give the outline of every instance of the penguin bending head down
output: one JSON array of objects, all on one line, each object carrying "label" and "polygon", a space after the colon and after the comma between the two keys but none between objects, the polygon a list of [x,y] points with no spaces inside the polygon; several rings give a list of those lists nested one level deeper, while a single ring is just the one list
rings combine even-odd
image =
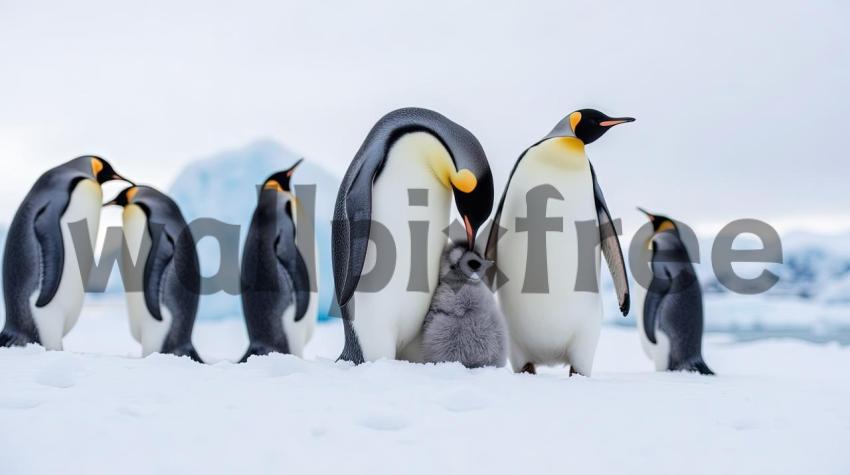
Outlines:
[{"label": "penguin bending head down", "polygon": [[5,326],[0,334],[0,346],[24,345],[30,343],[38,343],[48,349],[61,350],[63,337],[72,329],[79,317],[84,298],[85,286],[83,279],[90,269],[83,269],[76,255],[70,224],[84,220],[92,249],[96,240],[102,204],[102,183],[112,180],[123,180],[104,159],[94,156],[81,156],[47,171],[35,183],[19,207],[9,228],[3,258],[3,282],[6,316]]},{"label": "penguin bending head down", "polygon": [[249,338],[249,347],[240,362],[246,361],[251,355],[263,355],[273,352],[302,356],[304,347],[311,337],[315,326],[317,315],[317,293],[311,290],[308,268],[300,251],[296,246],[296,219],[297,201],[291,190],[290,181],[300,160],[290,168],[272,175],[265,180],[259,193],[258,203],[253,215],[243,250],[241,274],[241,297],[244,316]]},{"label": "penguin bending head down", "polygon": [[[602,302],[599,290],[600,268],[599,244],[612,275],[621,312],[626,315],[629,309],[629,292],[625,264],[614,224],[592,166],[585,154],[585,145],[594,142],[614,126],[635,120],[631,118],[613,118],[593,109],[583,109],[571,113],[557,123],[551,132],[524,151],[516,161],[497,210],[484,257],[495,262],[500,273],[508,279],[498,278],[499,303],[508,324],[511,341],[511,362],[514,370],[534,373],[536,364],[569,364],[571,373],[590,375],[602,320]],[[598,241],[578,232],[587,224],[596,225],[590,236],[598,237]],[[499,225],[508,229],[500,239]]]},{"label": "penguin bending head down", "polygon": [[[340,358],[357,363],[383,358],[421,361],[421,330],[438,278],[441,254],[448,240],[443,231],[449,224],[452,199],[465,228],[468,247],[473,249],[476,232],[490,214],[493,202],[493,182],[486,156],[479,142],[469,131],[436,112],[416,107],[392,111],[379,120],[369,133],[345,174],[338,194],[332,226],[332,250],[336,296],[344,320],[345,346]],[[368,273],[371,278],[361,281],[361,276]]]},{"label": "penguin bending head down", "polygon": [[665,216],[652,214],[642,209],[637,208],[648,216],[653,227],[653,233],[647,243],[651,253],[651,268],[653,277],[649,287],[645,291],[639,286],[635,302],[639,310],[638,327],[643,350],[654,363],[657,371],[692,371],[708,375],[714,374],[704,361],[701,352],[703,329],[703,306],[700,284],[677,225],[673,220]]},{"label": "penguin bending head down", "polygon": [[177,204],[168,196],[149,186],[132,186],[120,192],[115,199],[105,205],[117,205],[123,207],[123,225],[126,244],[123,249],[122,258],[125,269],[141,268],[143,273],[124,277],[131,333],[134,339],[141,344],[143,357],[155,352],[189,357],[195,361],[202,362],[192,343],[191,338],[197,311],[200,292],[200,268],[194,240],[187,224]]}]

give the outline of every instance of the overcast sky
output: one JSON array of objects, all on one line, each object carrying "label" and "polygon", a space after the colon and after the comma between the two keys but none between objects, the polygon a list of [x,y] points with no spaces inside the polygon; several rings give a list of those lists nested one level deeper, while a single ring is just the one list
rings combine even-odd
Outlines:
[{"label": "overcast sky", "polygon": [[850,4],[844,1],[754,2],[607,1],[495,2],[418,1],[406,6],[394,1],[248,2],[134,2],[130,5],[107,1],[44,2],[0,0],[0,222],[8,222],[29,186],[44,169],[83,153],[102,154],[121,172],[136,180],[167,188],[186,162],[223,149],[240,146],[261,137],[273,137],[341,174],[372,125],[385,112],[408,104],[433,108],[470,129],[483,143],[494,170],[498,194],[517,155],[572,110],[591,106],[613,115],[633,115],[638,121],[616,129],[587,148],[613,212],[632,224],[641,221],[633,206],[641,205],[703,227],[741,217],[757,217],[781,226],[838,229],[850,226],[849,155],[846,150],[850,129]]}]

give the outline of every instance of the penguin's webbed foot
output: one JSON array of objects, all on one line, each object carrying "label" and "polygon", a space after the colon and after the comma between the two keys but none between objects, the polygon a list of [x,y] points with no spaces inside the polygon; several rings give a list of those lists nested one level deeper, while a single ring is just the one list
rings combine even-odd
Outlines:
[{"label": "penguin's webbed foot", "polygon": [[39,342],[35,339],[30,338],[20,333],[7,329],[3,329],[0,333],[0,347],[26,346],[27,344],[34,343],[38,344]]},{"label": "penguin's webbed foot", "polygon": [[535,374],[536,374],[536,369],[535,364],[531,362],[528,362],[521,368],[520,373]]}]

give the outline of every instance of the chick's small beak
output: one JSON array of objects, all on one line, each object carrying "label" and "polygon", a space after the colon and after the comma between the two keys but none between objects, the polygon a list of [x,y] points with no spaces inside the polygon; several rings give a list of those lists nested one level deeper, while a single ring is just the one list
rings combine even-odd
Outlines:
[{"label": "chick's small beak", "polygon": [[630,117],[624,117],[622,118],[611,118],[607,120],[599,122],[599,125],[605,127],[612,127],[621,124],[635,121],[635,119]]}]

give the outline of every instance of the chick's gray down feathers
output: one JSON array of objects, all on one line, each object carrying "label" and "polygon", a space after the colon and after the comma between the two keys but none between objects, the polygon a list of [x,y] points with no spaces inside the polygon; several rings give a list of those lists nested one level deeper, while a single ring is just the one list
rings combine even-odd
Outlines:
[{"label": "chick's gray down feathers", "polygon": [[470,368],[489,366],[503,367],[506,363],[507,353],[507,330],[505,321],[497,306],[494,296],[481,278],[484,274],[487,264],[481,256],[461,245],[449,244],[441,259],[440,278],[424,323],[423,334],[423,354],[426,362],[459,362]]}]

